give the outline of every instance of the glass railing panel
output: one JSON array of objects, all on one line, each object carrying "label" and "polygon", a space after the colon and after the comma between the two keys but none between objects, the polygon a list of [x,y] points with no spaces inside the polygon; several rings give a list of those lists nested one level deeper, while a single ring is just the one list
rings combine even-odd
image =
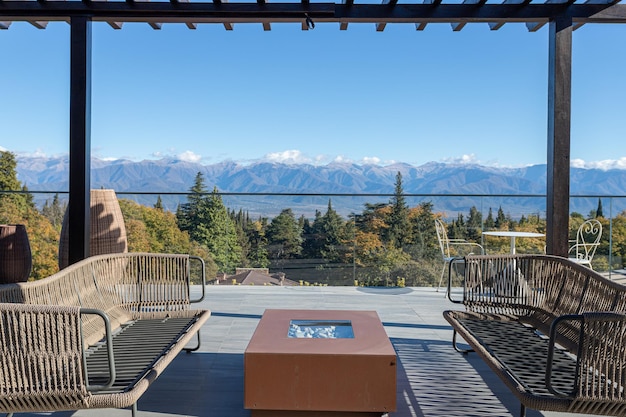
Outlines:
[{"label": "glass railing panel", "polygon": [[[193,253],[206,259],[209,277],[230,277],[248,271],[267,273],[275,278],[267,284],[335,285],[438,286],[442,276],[443,258],[434,228],[434,218],[442,218],[451,239],[461,239],[482,245],[487,253],[508,253],[511,247],[509,238],[484,235],[485,231],[504,230],[545,233],[545,197],[532,195],[521,196],[491,195],[403,195],[402,201],[405,211],[394,213],[395,195],[234,194],[222,193],[205,195],[217,199],[224,216],[218,223],[232,223],[232,229],[215,227],[205,235],[180,231],[176,213],[190,201],[187,193],[120,193],[118,197],[124,215],[130,251]],[[622,277],[624,252],[626,248],[626,197],[585,197],[572,197],[571,238],[577,221],[597,214],[600,200],[603,235],[593,262],[594,269],[615,278]],[[29,193],[39,215],[47,220],[50,226],[42,227],[42,221],[28,230],[37,249],[38,279],[55,268],[61,222],[67,201],[67,194],[51,191]],[[545,237],[516,239],[516,252],[521,253],[544,253]],[[19,218],[9,218],[4,212],[2,222],[18,222]],[[208,222],[202,213],[195,220]],[[14,193],[0,193],[6,197]],[[232,240],[225,239],[230,233]]]}]

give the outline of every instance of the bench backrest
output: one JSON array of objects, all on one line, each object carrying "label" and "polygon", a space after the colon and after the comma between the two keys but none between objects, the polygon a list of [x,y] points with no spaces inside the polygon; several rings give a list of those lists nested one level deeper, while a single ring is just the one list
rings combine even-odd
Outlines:
[{"label": "bench backrest", "polygon": [[[47,278],[32,282],[0,285],[0,302],[80,307],[102,310],[108,315],[113,329],[125,322],[166,310],[174,312],[189,309],[189,281],[190,271],[188,255],[125,253],[94,256],[74,264]],[[84,316],[83,321],[83,333],[86,343],[90,344],[100,340],[104,333],[103,322],[98,316]]]},{"label": "bench backrest", "polygon": [[500,255],[466,256],[465,261],[465,281],[463,302],[469,310],[475,311],[517,315],[542,331],[547,333],[554,318],[562,315],[601,311],[606,312],[626,312],[626,286],[613,282],[587,267],[575,263],[565,258],[547,255],[518,255]]}]

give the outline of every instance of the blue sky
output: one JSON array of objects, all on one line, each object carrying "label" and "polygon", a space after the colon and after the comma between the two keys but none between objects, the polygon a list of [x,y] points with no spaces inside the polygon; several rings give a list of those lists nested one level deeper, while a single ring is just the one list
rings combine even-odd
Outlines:
[{"label": "blue sky", "polygon": [[[411,25],[388,25],[384,33],[376,32],[373,24],[351,24],[347,31],[340,31],[338,25],[318,23],[313,31],[301,31],[299,24],[273,24],[271,32],[264,32],[260,24],[239,24],[229,33],[219,25],[201,25],[194,31],[181,24],[165,24],[159,32],[144,24],[126,24],[118,31],[103,23],[93,23],[92,155],[101,158],[151,159],[171,156],[208,164],[230,159],[246,163],[262,160],[325,164],[332,161],[372,162],[384,165],[398,161],[419,165],[431,161],[465,161],[497,166],[517,166],[546,163],[548,29],[529,34],[524,24],[508,24],[498,31],[490,31],[486,24],[469,24],[460,32],[453,32],[448,24],[430,25],[420,33]],[[69,96],[69,24],[51,22],[45,31],[18,22],[0,33],[2,99],[0,105],[0,148],[23,154],[60,155],[68,152]],[[624,115],[626,96],[626,25],[595,25],[586,25],[573,33],[572,158],[574,166],[626,169],[626,126]]]}]

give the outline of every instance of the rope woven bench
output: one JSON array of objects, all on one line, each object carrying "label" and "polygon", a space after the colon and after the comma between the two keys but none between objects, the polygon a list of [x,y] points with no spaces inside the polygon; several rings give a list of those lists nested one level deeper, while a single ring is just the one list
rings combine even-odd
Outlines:
[{"label": "rope woven bench", "polygon": [[[618,416],[626,416],[626,287],[608,280],[590,269],[563,258],[545,255],[476,255],[456,260],[465,264],[462,299],[454,299],[449,276],[448,295],[451,301],[464,304],[466,311],[444,311],[444,317],[453,327],[453,346],[462,353],[475,351],[521,402],[521,416],[525,415],[527,407],[535,410]],[[461,350],[456,342],[457,333],[470,345],[471,350]]]},{"label": "rope woven bench", "polygon": [[[210,315],[210,310],[190,310],[190,304],[204,299],[204,264],[201,259],[184,255],[128,253],[95,256],[74,264],[54,275],[35,282],[0,285],[0,410],[10,416],[16,412],[44,412],[93,408],[131,408],[134,417],[137,410],[136,403],[149,386],[165,369],[181,350],[193,351],[199,347],[199,330]],[[197,300],[190,300],[190,278],[192,272],[202,277],[202,297]],[[187,347],[196,335],[198,347]]]}]

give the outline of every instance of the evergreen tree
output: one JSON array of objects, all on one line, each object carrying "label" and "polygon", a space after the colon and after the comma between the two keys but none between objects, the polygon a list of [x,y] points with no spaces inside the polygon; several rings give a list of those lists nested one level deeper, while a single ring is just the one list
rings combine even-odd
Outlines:
[{"label": "evergreen tree", "polygon": [[498,210],[497,216],[494,225],[497,229],[499,229],[503,228],[506,224],[507,220],[503,210],[501,206],[500,206]]},{"label": "evergreen tree", "polygon": [[194,184],[190,189],[190,193],[187,197],[187,203],[180,205],[177,210],[176,216],[180,230],[189,232],[192,239],[197,240],[194,236],[198,229],[201,223],[199,213],[206,200],[207,189],[205,185],[203,173],[198,172],[194,180]]},{"label": "evergreen tree", "polygon": [[340,215],[333,209],[331,201],[329,200],[326,213],[320,218],[314,228],[319,231],[322,245],[320,255],[326,260],[332,262],[336,262],[340,260],[342,256],[340,248],[343,242],[345,229],[344,225],[344,221]]},{"label": "evergreen tree", "polygon": [[303,237],[302,253],[303,257],[313,259],[321,258],[322,256],[321,252],[323,245],[323,233],[321,229],[322,221],[322,213],[318,210],[315,211],[314,219],[312,223],[307,219],[303,225],[302,233]]},{"label": "evergreen tree", "polygon": [[249,244],[248,261],[251,267],[269,267],[268,248],[268,242],[266,236],[267,222],[267,218],[260,217],[257,221],[248,221],[246,229],[246,234]]},{"label": "evergreen tree", "polygon": [[163,211],[163,208],[161,196],[159,195],[157,198],[157,200],[154,206],[155,209]]},{"label": "evergreen tree", "polygon": [[11,194],[0,193],[0,199],[2,199],[6,202],[10,201],[13,206],[14,204],[16,209],[21,211],[35,208],[32,195],[28,191],[27,187],[22,185],[17,178],[17,163],[15,155],[11,152],[7,151],[0,151],[0,191],[22,191],[22,193],[9,193]]},{"label": "evergreen tree", "polygon": [[177,209],[176,217],[180,230],[188,232],[191,239],[208,248],[217,266],[224,272],[230,272],[241,263],[242,248],[239,243],[235,224],[223,203],[216,187],[207,197],[203,174],[199,171],[195,178],[194,183],[187,198],[188,201]]},{"label": "evergreen tree", "polygon": [[447,234],[450,239],[466,239],[466,227],[464,218],[463,214],[459,213],[456,220],[451,222],[448,227]]},{"label": "evergreen tree", "polygon": [[390,202],[391,207],[391,211],[388,222],[389,227],[386,234],[386,240],[397,248],[400,248],[409,243],[411,239],[410,232],[411,231],[409,221],[409,209],[405,201],[404,192],[402,182],[402,176],[400,172],[397,172],[394,194]]},{"label": "evergreen tree", "polygon": [[482,233],[482,215],[474,205],[470,209],[469,215],[466,226],[467,228],[466,236],[468,240],[475,241],[479,241]]},{"label": "evergreen tree", "polygon": [[595,217],[598,218],[602,218],[604,217],[603,212],[602,202],[600,198],[598,200],[598,206],[597,208]]},{"label": "evergreen tree", "polygon": [[17,165],[15,154],[7,151],[0,151],[0,190],[5,190],[16,191],[21,189],[21,185],[17,177],[16,171]]},{"label": "evergreen tree", "polygon": [[227,272],[233,272],[236,267],[240,264],[242,257],[242,249],[239,243],[235,222],[231,218],[216,188],[215,187],[213,193],[200,202],[199,209],[197,215],[199,222],[197,230],[193,235],[195,240],[206,246],[211,254],[215,262],[222,271]]},{"label": "evergreen tree", "polygon": [[413,209],[410,216],[412,233],[414,237],[414,243],[413,256],[418,259],[424,259],[428,260],[437,258],[440,259],[440,255],[435,226],[434,219],[433,206],[433,202],[423,202]]},{"label": "evergreen tree", "polygon": [[55,194],[50,205],[47,199],[42,208],[42,213],[51,223],[56,229],[61,230],[64,214],[67,208],[67,204],[61,204],[60,202],[58,193]]},{"label": "evergreen tree", "polygon": [[485,225],[484,225],[486,230],[493,230],[491,229],[495,228],[495,222],[493,216],[492,208],[490,206],[488,213],[488,215],[485,221]]},{"label": "evergreen tree", "polygon": [[267,226],[268,249],[273,259],[284,259],[295,258],[302,253],[302,229],[292,210],[290,208],[283,209],[279,215],[272,219],[271,223]]}]

